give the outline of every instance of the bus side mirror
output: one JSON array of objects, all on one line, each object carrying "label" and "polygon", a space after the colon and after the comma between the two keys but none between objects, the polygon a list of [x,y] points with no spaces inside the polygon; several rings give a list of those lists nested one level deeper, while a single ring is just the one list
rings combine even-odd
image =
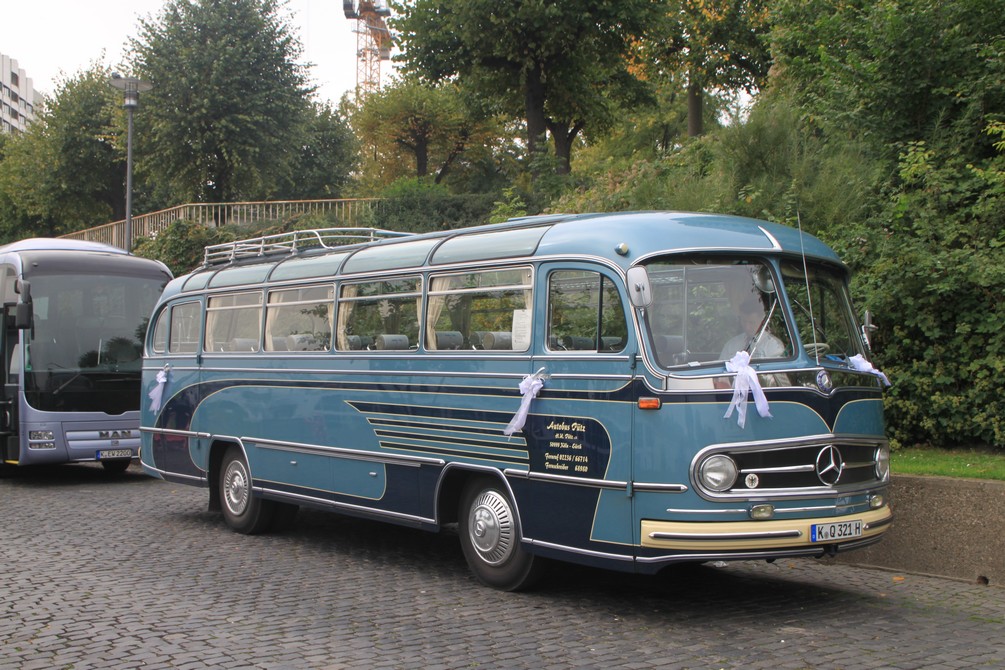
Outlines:
[{"label": "bus side mirror", "polygon": [[877,330],[879,328],[873,324],[871,312],[867,309],[864,314],[863,322],[861,328],[862,336],[867,348],[871,351],[871,333]]},{"label": "bus side mirror", "polygon": [[23,280],[18,280],[15,285],[15,292],[19,294],[20,298],[15,309],[15,327],[20,330],[26,330],[31,328],[33,323],[33,307],[30,289],[30,282]]},{"label": "bus side mirror", "polygon": [[627,284],[630,302],[635,308],[645,308],[652,304],[653,300],[651,286],[647,270],[642,266],[635,266],[628,269],[627,276]]}]

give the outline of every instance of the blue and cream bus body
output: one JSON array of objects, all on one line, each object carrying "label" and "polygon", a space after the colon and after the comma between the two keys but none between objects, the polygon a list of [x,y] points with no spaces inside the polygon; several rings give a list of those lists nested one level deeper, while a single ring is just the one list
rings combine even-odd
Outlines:
[{"label": "blue and cream bus body", "polygon": [[8,466],[100,461],[107,470],[121,471],[127,468],[139,450],[140,390],[143,340],[151,311],[172,274],[162,263],[134,256],[116,247],[92,242],[37,238],[0,246],[0,291],[3,295],[2,367],[3,387],[0,416],[0,436],[3,453],[2,464]]},{"label": "blue and cream bus body", "polygon": [[868,347],[849,300],[846,268],[831,250],[814,237],[769,222],[708,214],[630,213],[533,217],[493,225],[413,236],[366,230],[303,231],[207,247],[204,266],[168,284],[154,314],[145,347],[141,461],[146,471],[169,481],[208,487],[211,504],[236,531],[256,534],[287,520],[301,505],[436,531],[456,522],[466,560],[481,582],[513,590],[531,584],[548,558],[651,574],[678,562],[819,556],[876,542],[890,524],[888,453],[882,413],[882,374],[868,363]]}]

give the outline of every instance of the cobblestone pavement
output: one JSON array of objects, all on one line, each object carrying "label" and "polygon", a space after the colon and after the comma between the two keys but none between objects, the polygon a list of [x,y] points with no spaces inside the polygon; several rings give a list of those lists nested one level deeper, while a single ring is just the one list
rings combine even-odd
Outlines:
[{"label": "cobblestone pavement", "polygon": [[465,568],[456,534],[437,535],[312,511],[302,512],[294,529],[272,536],[246,537],[228,531],[219,515],[206,511],[207,491],[151,480],[134,468],[116,477],[90,465],[7,472],[0,479],[0,557],[4,574],[0,598],[0,668],[38,669],[139,668],[443,669],[486,668],[716,669],[1005,668],[1005,589],[800,559],[685,568],[660,577],[643,577],[562,566],[537,592],[506,594],[478,585]]}]

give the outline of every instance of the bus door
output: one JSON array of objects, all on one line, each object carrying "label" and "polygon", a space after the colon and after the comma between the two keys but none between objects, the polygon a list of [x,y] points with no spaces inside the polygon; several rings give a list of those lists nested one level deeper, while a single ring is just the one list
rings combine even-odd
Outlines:
[{"label": "bus door", "polygon": [[525,520],[524,535],[592,551],[621,553],[631,542],[631,507],[627,492],[632,459],[633,362],[638,346],[628,325],[629,314],[616,272],[588,263],[543,264],[538,273],[538,294],[545,302],[538,325],[533,368],[546,376],[539,398],[532,403],[527,435],[532,477],[540,476],[535,505],[548,512]]},{"label": "bus door", "polygon": [[0,462],[17,462],[20,456],[19,417],[20,381],[22,362],[20,351],[20,328],[31,324],[30,303],[20,300],[16,290],[16,274],[14,268],[8,265],[3,267],[3,273],[0,277],[0,294],[3,306],[2,314],[3,326],[0,332],[0,382],[4,393],[0,399]]}]

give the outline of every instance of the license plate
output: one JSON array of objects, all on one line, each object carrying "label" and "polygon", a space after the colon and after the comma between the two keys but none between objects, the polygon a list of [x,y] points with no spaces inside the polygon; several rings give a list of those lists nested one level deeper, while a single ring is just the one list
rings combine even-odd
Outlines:
[{"label": "license plate", "polygon": [[811,542],[825,542],[838,541],[862,536],[863,526],[861,519],[841,522],[817,524],[811,525]]},{"label": "license plate", "polygon": [[132,451],[129,449],[112,449],[110,450],[98,450],[95,457],[99,460],[128,458],[132,458]]}]

